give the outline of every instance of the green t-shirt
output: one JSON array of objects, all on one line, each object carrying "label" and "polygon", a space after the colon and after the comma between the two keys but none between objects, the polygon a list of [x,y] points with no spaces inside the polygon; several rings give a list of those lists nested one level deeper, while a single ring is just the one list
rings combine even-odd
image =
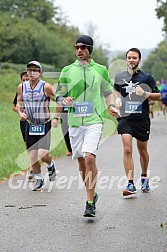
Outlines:
[{"label": "green t-shirt", "polygon": [[[90,64],[81,65],[77,59],[73,64],[67,66],[62,69],[59,80],[59,84],[61,87],[60,91],[56,92],[55,99],[59,98],[58,97],[67,95],[74,98],[74,103],[76,102],[83,106],[78,109],[88,109],[92,112],[86,116],[83,113],[76,115],[75,112],[76,107],[74,106],[68,108],[68,122],[69,126],[74,127],[85,125],[89,125],[99,123],[103,123],[104,119],[102,116],[106,108],[105,107],[104,98],[112,93],[112,89],[110,77],[107,69],[105,66],[95,63],[91,58]],[[84,104],[88,104],[89,109],[85,107]]]}]

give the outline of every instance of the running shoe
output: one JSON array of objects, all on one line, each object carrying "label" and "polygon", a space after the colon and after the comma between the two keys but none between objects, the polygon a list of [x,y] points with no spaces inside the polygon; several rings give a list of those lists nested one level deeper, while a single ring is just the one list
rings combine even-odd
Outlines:
[{"label": "running shoe", "polygon": [[141,177],[141,182],[142,186],[141,187],[141,191],[146,193],[150,191],[149,182],[149,178],[145,177]]},{"label": "running shoe", "polygon": [[47,167],[49,175],[49,180],[52,181],[50,182],[55,181],[56,174],[55,163],[52,159],[52,166],[51,167]]},{"label": "running shoe", "polygon": [[95,192],[93,199],[94,209],[96,209],[96,205],[98,198],[98,194]]},{"label": "running shoe", "polygon": [[128,183],[127,187],[123,190],[123,196],[127,196],[132,195],[137,193],[137,192],[136,188],[134,184]]},{"label": "running shoe", "polygon": [[34,181],[35,179],[35,175],[33,171],[31,170],[29,170],[28,173],[28,180],[30,181]]},{"label": "running shoe", "polygon": [[33,191],[39,191],[44,190],[45,184],[43,179],[37,179],[35,184],[32,190]]},{"label": "running shoe", "polygon": [[86,217],[95,217],[95,208],[93,203],[87,201],[86,204],[86,208],[83,216]]}]

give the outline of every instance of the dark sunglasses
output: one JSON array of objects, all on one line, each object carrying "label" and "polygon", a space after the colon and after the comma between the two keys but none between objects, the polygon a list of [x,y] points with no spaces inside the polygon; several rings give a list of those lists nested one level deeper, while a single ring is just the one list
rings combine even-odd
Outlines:
[{"label": "dark sunglasses", "polygon": [[84,45],[74,45],[75,49],[77,50],[82,49],[80,50],[85,50],[89,47],[93,47],[90,45],[82,44]]},{"label": "dark sunglasses", "polygon": [[32,68],[27,68],[27,71],[30,72],[40,72],[40,71],[39,67],[38,69]]}]

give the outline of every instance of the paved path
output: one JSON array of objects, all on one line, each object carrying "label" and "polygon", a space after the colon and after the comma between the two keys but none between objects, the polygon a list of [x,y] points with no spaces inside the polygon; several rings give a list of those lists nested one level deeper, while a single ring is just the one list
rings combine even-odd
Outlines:
[{"label": "paved path", "polygon": [[[149,144],[150,160],[149,169],[152,189],[150,193],[146,194],[141,193],[138,181],[140,177],[140,169],[139,160],[135,144],[134,146],[135,168],[135,178],[139,192],[133,199],[124,199],[122,196],[122,190],[125,184],[125,176],[122,161],[122,146],[120,136],[116,135],[110,137],[101,145],[98,153],[97,162],[99,169],[99,181],[97,191],[99,194],[99,200],[97,204],[97,217],[92,219],[82,217],[85,207],[86,194],[80,179],[76,160],[72,162],[70,157],[63,157],[56,160],[57,167],[60,171],[57,180],[52,184],[46,183],[46,190],[43,192],[32,192],[30,188],[33,184],[26,181],[25,174],[14,177],[0,185],[0,197],[1,201],[0,208],[0,252],[9,252],[49,251],[64,252],[102,252],[167,252],[167,120],[157,116],[152,120],[151,137]],[[42,172],[46,173],[46,168],[44,167]]]}]

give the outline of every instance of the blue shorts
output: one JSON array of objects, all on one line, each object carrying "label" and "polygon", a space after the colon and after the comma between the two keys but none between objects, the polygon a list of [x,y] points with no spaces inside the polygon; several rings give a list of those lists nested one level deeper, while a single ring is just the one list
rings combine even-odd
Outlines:
[{"label": "blue shorts", "polygon": [[163,97],[162,99],[161,97],[162,104],[166,105],[167,107],[167,97]]}]

